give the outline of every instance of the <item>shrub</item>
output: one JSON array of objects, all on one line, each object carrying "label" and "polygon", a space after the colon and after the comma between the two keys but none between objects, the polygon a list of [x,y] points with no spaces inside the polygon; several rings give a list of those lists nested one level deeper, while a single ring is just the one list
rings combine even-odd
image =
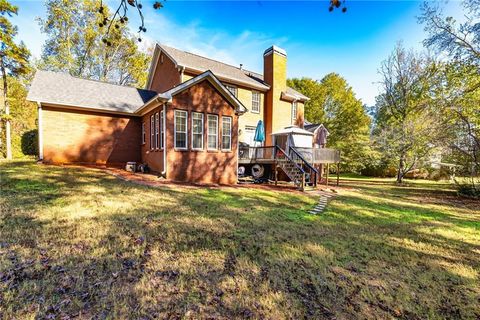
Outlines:
[{"label": "shrub", "polygon": [[37,155],[38,153],[38,131],[39,130],[35,129],[23,133],[21,140],[21,145],[22,153],[25,155]]},{"label": "shrub", "polygon": [[476,182],[472,179],[470,183],[466,183],[464,182],[460,183],[457,181],[455,181],[457,188],[457,192],[460,196],[477,199],[480,199],[480,180]]}]

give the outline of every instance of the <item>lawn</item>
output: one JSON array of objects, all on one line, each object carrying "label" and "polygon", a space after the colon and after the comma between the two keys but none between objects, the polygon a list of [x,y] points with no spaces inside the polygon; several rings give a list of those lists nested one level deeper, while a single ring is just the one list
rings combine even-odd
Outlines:
[{"label": "lawn", "polygon": [[135,185],[98,170],[37,165],[31,162],[0,162],[1,181],[0,216],[0,318],[136,318],[203,319],[262,318],[270,319],[329,318],[395,318],[418,319],[453,318],[480,319],[480,203],[458,199],[447,183],[412,183],[398,187],[391,181],[350,180],[342,182],[338,195],[329,204],[325,212],[317,216],[306,213],[318,200],[318,194],[239,188],[205,188],[168,185],[158,188]]}]

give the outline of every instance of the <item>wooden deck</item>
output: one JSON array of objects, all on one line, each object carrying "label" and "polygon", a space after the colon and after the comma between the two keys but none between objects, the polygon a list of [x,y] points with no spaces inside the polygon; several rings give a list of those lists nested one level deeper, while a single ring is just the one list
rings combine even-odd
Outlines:
[{"label": "wooden deck", "polygon": [[[239,147],[239,164],[250,164],[254,163],[269,164],[275,163],[275,146],[266,146],[264,147]],[[305,160],[312,164],[331,164],[340,162],[340,151],[334,149],[322,148],[295,148],[295,150],[301,154]]]}]

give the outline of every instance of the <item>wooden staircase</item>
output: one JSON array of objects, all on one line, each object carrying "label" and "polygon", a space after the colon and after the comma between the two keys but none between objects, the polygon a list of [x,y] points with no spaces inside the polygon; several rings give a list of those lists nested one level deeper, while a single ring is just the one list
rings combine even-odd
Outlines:
[{"label": "wooden staircase", "polygon": [[318,171],[309,163],[293,148],[289,148],[289,155],[282,149],[278,146],[276,146],[275,157],[276,168],[275,169],[275,174],[277,174],[277,169],[280,168],[299,189],[299,190],[304,191],[309,187],[313,189],[316,188]]}]

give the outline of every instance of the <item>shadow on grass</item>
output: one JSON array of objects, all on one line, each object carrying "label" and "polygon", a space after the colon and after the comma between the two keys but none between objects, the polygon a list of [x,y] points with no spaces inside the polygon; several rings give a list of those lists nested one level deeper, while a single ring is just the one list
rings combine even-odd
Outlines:
[{"label": "shadow on grass", "polygon": [[[7,239],[0,252],[1,292],[0,309],[4,317],[34,314],[39,317],[146,318],[382,318],[391,317],[402,318],[474,318],[479,316],[476,306],[479,298],[478,276],[473,270],[479,269],[478,245],[462,240],[423,232],[422,228],[449,226],[478,230],[478,220],[469,222],[445,211],[423,208],[421,204],[398,205],[390,190],[378,191],[371,187],[366,191],[372,199],[362,199],[361,193],[334,199],[323,216],[312,216],[305,213],[316,200],[300,195],[260,190],[153,188],[138,186],[117,180],[99,171],[27,165],[2,165],[2,204],[1,239]],[[84,209],[95,214],[76,217]],[[73,208],[79,212],[66,212],[66,208]]]}]

